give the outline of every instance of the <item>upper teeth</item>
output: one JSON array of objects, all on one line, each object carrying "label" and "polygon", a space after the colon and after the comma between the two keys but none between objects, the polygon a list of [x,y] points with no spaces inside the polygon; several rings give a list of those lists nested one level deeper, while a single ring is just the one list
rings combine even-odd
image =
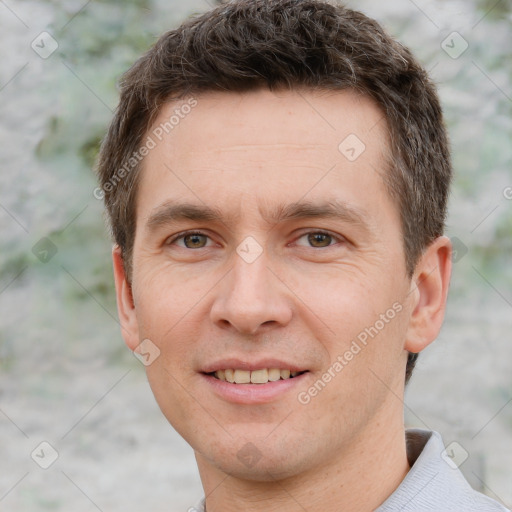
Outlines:
[{"label": "upper teeth", "polygon": [[281,379],[288,379],[299,374],[299,372],[282,369],[271,368],[273,369],[262,369],[251,371],[236,369],[219,370],[215,372],[214,376],[223,381],[227,381],[231,383],[244,384],[250,383],[261,384],[274,381]]}]

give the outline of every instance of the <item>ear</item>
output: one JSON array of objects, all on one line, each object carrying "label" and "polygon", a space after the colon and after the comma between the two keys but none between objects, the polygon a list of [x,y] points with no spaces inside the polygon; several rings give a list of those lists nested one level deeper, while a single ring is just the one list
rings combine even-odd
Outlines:
[{"label": "ear", "polygon": [[434,240],[423,253],[416,267],[411,283],[411,294],[414,298],[413,308],[411,316],[404,349],[414,353],[419,352],[435,340],[441,328],[445,311],[452,266],[452,245],[450,239],[444,235]]},{"label": "ear", "polygon": [[118,245],[114,245],[112,252],[115,284],[116,290],[117,305],[119,320],[121,325],[122,335],[127,346],[133,351],[139,344],[139,334],[138,323],[133,300],[131,285],[128,281],[125,272],[121,249]]}]

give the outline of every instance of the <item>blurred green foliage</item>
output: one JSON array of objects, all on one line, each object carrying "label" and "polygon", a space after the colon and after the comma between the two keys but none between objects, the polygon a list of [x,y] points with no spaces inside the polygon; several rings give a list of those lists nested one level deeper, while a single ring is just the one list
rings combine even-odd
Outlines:
[{"label": "blurred green foliage", "polygon": [[[29,244],[21,234],[2,240],[3,257],[0,266],[0,279],[5,281],[28,266],[41,275],[41,280],[54,279],[63,266],[79,278],[86,289],[113,309],[114,301],[110,262],[110,246],[102,221],[102,204],[92,196],[96,186],[93,168],[101,141],[117,103],[117,82],[122,73],[167,30],[176,25],[198,6],[183,3],[145,0],[116,1],[108,0],[91,2],[79,12],[76,3],[45,0],[54,10],[54,19],[49,29],[59,41],[59,50],[41,84],[48,107],[45,133],[32,150],[39,167],[40,194],[28,198],[22,186],[16,189],[21,202],[38,211],[33,230],[41,236],[47,236],[60,248],[55,260],[44,266],[32,257]],[[483,36],[475,37],[471,46],[472,56],[503,89],[503,95],[468,60],[449,81],[440,85],[441,91],[455,99],[464,94],[467,98],[463,104],[445,102],[446,117],[454,146],[454,161],[456,172],[453,212],[457,210],[458,201],[477,201],[491,180],[498,182],[494,173],[508,173],[510,186],[512,182],[510,173],[512,129],[510,118],[512,103],[505,94],[512,95],[512,45],[496,47]],[[486,223],[484,236],[473,236],[460,219],[448,222],[449,234],[460,236],[470,247],[468,260],[457,268],[464,275],[458,282],[475,281],[472,265],[502,282],[512,283],[512,272],[508,259],[511,250],[512,228],[509,203],[505,204],[500,190],[496,189],[482,209],[483,213],[499,203],[500,207]],[[476,19],[483,18],[478,29],[488,34],[512,22],[512,5],[507,1],[477,0],[474,6]],[[411,39],[421,16],[415,10],[388,20],[390,29]],[[493,97],[488,99],[494,108],[471,99],[480,88],[492,91]],[[90,296],[70,281],[68,285],[77,300],[90,300]],[[439,47],[424,50],[430,61],[425,63],[427,68],[439,58]],[[77,220],[72,219],[84,209]]]}]

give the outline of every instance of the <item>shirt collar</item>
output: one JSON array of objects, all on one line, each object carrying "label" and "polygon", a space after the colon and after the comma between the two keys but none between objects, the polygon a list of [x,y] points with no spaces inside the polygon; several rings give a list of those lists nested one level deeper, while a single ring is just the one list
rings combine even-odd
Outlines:
[{"label": "shirt collar", "polygon": [[[408,461],[411,468],[399,486],[393,493],[375,512],[388,512],[420,510],[469,510],[508,511],[493,500],[473,490],[469,485],[452,459],[453,450],[446,450],[441,437],[438,432],[419,429],[407,429],[405,433],[406,437],[406,445]],[[205,512],[205,502],[204,497],[195,507],[191,507],[187,512]],[[457,450],[464,449],[459,444]]]}]

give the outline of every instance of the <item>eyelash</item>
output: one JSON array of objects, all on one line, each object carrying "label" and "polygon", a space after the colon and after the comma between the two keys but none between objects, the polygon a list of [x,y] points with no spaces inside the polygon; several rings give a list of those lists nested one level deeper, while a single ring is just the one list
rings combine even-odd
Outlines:
[{"label": "eyelash", "polygon": [[[178,240],[185,238],[186,236],[195,235],[205,236],[211,239],[208,235],[200,231],[187,231],[178,234],[170,240],[166,242],[167,245],[171,245]],[[297,240],[305,236],[312,234],[319,234],[326,235],[330,237],[334,240],[341,243],[344,239],[343,237],[335,235],[327,231],[317,230],[311,230],[300,235]],[[320,247],[320,249],[325,249],[336,244],[331,244],[325,247]],[[197,249],[204,249],[208,247],[201,247]],[[314,249],[317,247],[310,246],[308,247]],[[193,250],[186,247],[182,247],[185,249]]]}]

